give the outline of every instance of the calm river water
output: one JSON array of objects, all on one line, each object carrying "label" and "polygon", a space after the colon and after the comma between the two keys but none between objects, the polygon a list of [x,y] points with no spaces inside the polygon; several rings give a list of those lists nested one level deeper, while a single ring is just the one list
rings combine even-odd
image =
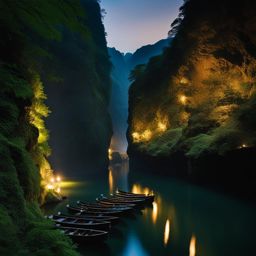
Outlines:
[{"label": "calm river water", "polygon": [[128,163],[121,164],[110,167],[108,178],[102,180],[100,177],[85,180],[81,177],[72,181],[63,181],[62,186],[63,186],[62,193],[68,196],[69,200],[58,205],[52,209],[48,210],[47,213],[51,213],[65,210],[65,204],[75,202],[79,199],[93,201],[100,193],[108,194],[114,192],[117,187],[126,190],[132,190],[135,192],[145,192],[153,190],[156,195],[156,199],[152,206],[143,210],[141,214],[137,214],[133,217],[124,219],[116,229],[111,232],[110,237],[104,246],[80,247],[79,250],[82,255],[90,255],[103,256],[107,255],[134,256],[154,255],[187,256],[251,256],[256,255],[255,249],[256,241],[256,208],[248,205],[237,200],[170,178],[148,174],[139,174],[129,170]]}]

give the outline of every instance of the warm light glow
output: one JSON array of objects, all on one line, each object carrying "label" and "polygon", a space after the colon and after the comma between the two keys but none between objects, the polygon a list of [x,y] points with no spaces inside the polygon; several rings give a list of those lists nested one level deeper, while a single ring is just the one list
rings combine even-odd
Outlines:
[{"label": "warm light glow", "polygon": [[132,188],[132,193],[137,193],[138,195],[139,191],[139,185],[135,184],[134,184]]},{"label": "warm light glow", "polygon": [[156,223],[158,212],[158,206],[156,202],[153,202],[153,207],[152,216],[152,220],[154,224]]},{"label": "warm light glow", "polygon": [[158,130],[161,132],[163,132],[167,130],[167,125],[166,124],[162,122],[158,122]]},{"label": "warm light glow", "polygon": [[248,146],[246,144],[241,144],[243,145],[240,147],[245,148]]},{"label": "warm light glow", "polygon": [[55,187],[51,184],[49,184],[46,186],[48,190],[53,190],[54,188]]},{"label": "warm light glow", "polygon": [[108,151],[108,156],[109,160],[112,160],[112,153],[113,153],[112,149],[109,148]]},{"label": "warm light glow", "polygon": [[143,194],[149,195],[150,193],[149,187],[148,189],[147,187],[143,189]]},{"label": "warm light glow", "polygon": [[133,132],[132,134],[133,140],[136,141],[134,142],[139,141],[140,137],[139,133],[137,132]]},{"label": "warm light glow", "polygon": [[187,102],[187,97],[184,95],[180,95],[179,98],[179,100],[184,106]]},{"label": "warm light glow", "polygon": [[[63,182],[61,182],[61,177],[59,176],[54,176],[52,173],[50,177],[49,175],[47,179],[45,176],[46,182],[45,184],[44,182],[44,185],[47,190],[51,190],[55,192],[56,193],[60,194],[61,190],[61,185],[62,187]],[[52,169],[51,172],[53,172]]]},{"label": "warm light glow", "polygon": [[142,133],[134,132],[133,131],[132,135],[134,142],[148,141],[152,138],[152,134],[151,130],[147,129]]},{"label": "warm light glow", "polygon": [[150,189],[146,187],[144,188],[138,184],[134,184],[132,188],[132,193],[139,194],[144,194],[149,195],[150,193]]},{"label": "warm light glow", "polygon": [[189,256],[196,256],[196,238],[193,234],[192,237],[190,241],[189,252]]},{"label": "warm light glow", "polygon": [[164,245],[168,245],[167,244],[169,240],[170,232],[170,222],[168,218],[166,221],[164,233]]},{"label": "warm light glow", "polygon": [[181,84],[187,84],[188,83],[188,79],[187,79],[184,77],[182,77],[180,81]]},{"label": "warm light glow", "polygon": [[108,178],[109,182],[109,192],[112,193],[113,193],[113,180],[112,169],[109,169],[109,174]]},{"label": "warm light glow", "polygon": [[142,136],[142,139],[146,141],[150,140],[152,136],[152,132],[148,129],[144,131],[141,136]]}]

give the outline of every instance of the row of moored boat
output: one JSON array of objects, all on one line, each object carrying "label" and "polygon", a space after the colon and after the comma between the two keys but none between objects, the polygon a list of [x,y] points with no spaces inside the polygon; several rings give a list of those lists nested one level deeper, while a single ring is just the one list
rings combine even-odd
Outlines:
[{"label": "row of moored boat", "polygon": [[104,241],[107,237],[112,226],[117,224],[121,218],[131,214],[135,214],[137,210],[143,209],[146,205],[150,205],[154,200],[154,194],[137,194],[118,190],[115,194],[108,197],[101,195],[94,203],[82,201],[78,201],[76,206],[67,205],[67,211],[73,215],[60,213],[53,215],[47,216],[56,223],[56,227],[62,232],[73,239],[75,242],[82,243],[90,243]]}]

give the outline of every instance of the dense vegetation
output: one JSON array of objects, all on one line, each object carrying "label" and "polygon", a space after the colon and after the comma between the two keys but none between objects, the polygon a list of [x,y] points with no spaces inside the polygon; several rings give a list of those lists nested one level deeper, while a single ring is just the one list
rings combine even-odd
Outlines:
[{"label": "dense vegetation", "polygon": [[130,155],[138,153],[150,156],[168,157],[177,152],[182,152],[187,156],[194,159],[211,154],[223,155],[227,152],[244,147],[254,147],[256,142],[256,111],[255,105],[256,93],[256,39],[255,35],[256,29],[256,2],[248,0],[242,1],[220,0],[209,1],[197,0],[188,0],[181,6],[179,17],[174,21],[170,35],[175,37],[171,46],[165,50],[164,54],[151,60],[147,66],[138,66],[132,73],[131,77],[134,81],[130,88],[129,111],[129,151]]},{"label": "dense vegetation", "polygon": [[127,53],[125,54],[120,52],[114,48],[109,48],[108,50],[111,61],[113,65],[112,70],[112,92],[110,106],[110,110],[113,123],[113,135],[111,143],[111,147],[115,150],[120,151],[125,151],[127,146],[126,137],[127,124],[128,114],[128,91],[130,82],[129,81],[129,75],[131,71],[137,65],[144,65],[153,57],[162,54],[164,48],[170,44],[171,38],[166,38],[168,39],[163,39],[155,43],[155,44],[143,46],[135,51],[134,53]]},{"label": "dense vegetation", "polygon": [[[91,10],[84,0],[81,5],[79,0],[60,0],[56,1],[48,0],[22,0],[16,1],[0,0],[0,28],[1,32],[0,45],[0,165],[0,255],[77,255],[68,239],[52,226],[43,216],[39,208],[39,204],[44,202],[45,198],[48,193],[46,184],[52,173],[50,165],[47,160],[51,150],[48,145],[48,132],[45,126],[44,119],[49,115],[49,109],[45,104],[46,96],[42,79],[42,73],[45,77],[45,63],[53,62],[58,65],[58,60],[55,52],[51,50],[50,44],[60,44],[65,32],[70,31],[81,38],[80,44],[94,44],[98,39],[93,35],[92,26],[82,22]],[[98,17],[100,15],[97,1],[88,1],[98,7]],[[99,57],[94,54],[94,62]],[[62,73],[58,73],[60,79],[66,79],[61,77]],[[102,94],[107,94],[107,87]]]}]

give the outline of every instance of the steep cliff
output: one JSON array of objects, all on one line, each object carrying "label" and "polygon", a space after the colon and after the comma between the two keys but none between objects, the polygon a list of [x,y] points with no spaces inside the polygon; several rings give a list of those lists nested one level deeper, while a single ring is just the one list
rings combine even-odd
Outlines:
[{"label": "steep cliff", "polygon": [[[229,0],[213,1],[189,0],[181,7],[179,16],[173,24],[170,34],[175,36],[171,46],[160,56],[151,60],[147,66],[137,68],[133,73],[134,82],[131,86],[129,94],[129,151],[130,156],[142,155],[170,159],[180,152],[191,159],[197,159],[205,156],[214,155],[224,156],[226,152],[244,150],[254,147],[256,142],[255,102],[256,93],[255,80],[256,57],[255,18],[255,3],[249,0],[233,2]],[[243,159],[245,168],[250,173],[241,173],[241,177],[251,175],[246,159]],[[223,168],[222,173],[229,172]]]},{"label": "steep cliff", "polygon": [[[45,219],[39,207],[44,201],[46,196],[56,193],[54,185],[49,181],[55,176],[47,159],[51,151],[48,144],[49,134],[45,125],[45,119],[50,111],[45,102],[46,96],[42,79],[50,69],[50,63],[57,65],[52,68],[52,79],[65,81],[69,75],[55,71],[61,69],[60,60],[52,46],[61,49],[65,44],[66,35],[73,35],[80,39],[79,44],[90,52],[89,64],[78,71],[91,74],[86,77],[84,83],[89,82],[91,87],[95,86],[92,93],[86,96],[85,101],[89,99],[96,112],[100,110],[103,119],[96,122],[106,121],[109,126],[102,131],[110,130],[109,120],[106,108],[109,91],[109,83],[104,84],[103,79],[109,80],[108,70],[110,70],[105,43],[105,37],[103,27],[100,21],[101,14],[98,3],[94,1],[82,2],[74,0],[52,1],[44,0],[30,1],[24,0],[16,1],[0,0],[0,28],[1,32],[0,43],[0,156],[0,255],[77,255],[70,240],[55,228],[51,222]],[[91,15],[94,16],[101,29],[98,35],[92,23],[81,22]],[[92,121],[83,132],[96,129],[91,115]],[[106,132],[102,139],[105,144],[110,140],[110,132]],[[64,110],[69,103],[68,98],[58,106]],[[81,82],[75,92],[81,90],[82,97],[84,92]],[[80,118],[76,113],[69,113],[75,120]],[[79,51],[76,55],[72,55],[79,63],[80,57]],[[108,145],[104,145],[104,158],[106,158]],[[76,86],[69,80],[70,89]],[[101,64],[100,56],[107,56],[101,60],[106,64]],[[57,89],[61,95],[62,86]],[[70,60],[63,58],[63,62],[69,62]],[[66,69],[67,73],[72,73],[71,69]],[[83,76],[77,72],[73,73],[78,76]],[[79,67],[72,66],[74,71]],[[71,131],[66,137],[72,136]],[[102,44],[102,51],[98,48]],[[60,128],[59,133],[64,132]],[[65,117],[67,113],[62,112]],[[77,61],[73,59],[73,64]],[[80,98],[78,102],[82,104]]]},{"label": "steep cliff", "polygon": [[88,30],[87,40],[84,40],[83,36],[66,29],[63,30],[63,40],[60,42],[52,42],[50,46],[50,50],[54,56],[55,61],[47,61],[45,64],[44,82],[48,98],[47,103],[50,108],[52,113],[47,120],[47,127],[49,128],[51,136],[49,142],[52,149],[51,162],[54,168],[62,171],[67,174],[73,175],[74,172],[86,173],[106,170],[108,161],[107,154],[112,133],[111,120],[108,112],[108,108],[110,93],[110,70],[111,66],[108,55],[106,44],[105,33],[101,18],[101,12],[100,7],[97,1],[83,0],[81,2],[86,14],[80,21]]},{"label": "steep cliff", "polygon": [[153,57],[159,55],[163,52],[163,49],[169,45],[172,39],[168,38],[167,39],[163,39],[151,45],[147,45],[140,48],[133,53],[128,53],[124,54],[113,48],[108,49],[109,54],[112,64],[112,93],[110,105],[110,110],[113,122],[113,132],[114,132],[111,144],[111,147],[115,150],[123,152],[126,151],[127,146],[126,135],[128,114],[128,91],[130,83],[129,78],[131,70],[136,66],[141,64],[145,64]]}]

